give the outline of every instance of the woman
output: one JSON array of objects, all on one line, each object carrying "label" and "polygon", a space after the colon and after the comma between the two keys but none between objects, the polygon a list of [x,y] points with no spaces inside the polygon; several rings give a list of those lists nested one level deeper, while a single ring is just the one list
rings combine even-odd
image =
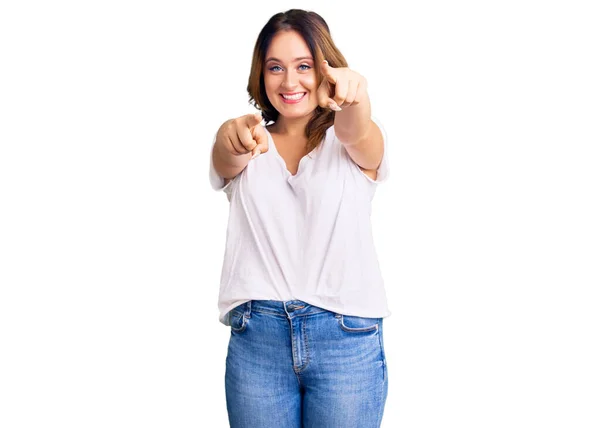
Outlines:
[{"label": "woman", "polygon": [[220,321],[231,328],[226,364],[225,381],[228,416],[231,427],[359,427],[380,427],[389,386],[383,343],[383,318],[390,315],[371,233],[370,218],[371,203],[377,184],[387,179],[388,169],[384,135],[377,122],[372,121],[366,79],[350,68],[332,40],[325,20],[314,12],[293,9],[273,16],[261,31],[256,42],[248,85],[250,100],[260,112],[225,121],[218,131],[211,150],[210,178],[213,189],[225,191],[231,205],[219,296]]}]

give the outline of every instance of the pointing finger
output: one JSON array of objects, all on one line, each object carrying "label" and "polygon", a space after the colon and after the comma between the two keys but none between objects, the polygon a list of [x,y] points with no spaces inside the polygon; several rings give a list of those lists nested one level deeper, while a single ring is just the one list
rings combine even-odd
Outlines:
[{"label": "pointing finger", "polygon": [[246,115],[246,123],[248,127],[253,127],[261,123],[262,119],[262,115],[259,113],[253,113],[255,114],[250,114]]},{"label": "pointing finger", "polygon": [[335,73],[335,69],[328,64],[327,60],[323,60],[321,64],[321,70],[323,74],[328,81],[333,84],[337,84],[337,79]]}]

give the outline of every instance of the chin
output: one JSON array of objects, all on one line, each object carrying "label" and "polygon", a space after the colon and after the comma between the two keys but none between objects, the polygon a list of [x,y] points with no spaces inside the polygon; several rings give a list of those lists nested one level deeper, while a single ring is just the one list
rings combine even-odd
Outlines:
[{"label": "chin", "polygon": [[301,109],[297,108],[290,108],[290,105],[286,104],[279,104],[274,106],[281,116],[288,118],[299,118],[304,117],[314,112],[318,105],[311,105]]},{"label": "chin", "polygon": [[304,110],[300,112],[297,112],[291,113],[284,110],[283,111],[279,110],[279,114],[284,117],[289,119],[293,119],[305,117],[312,114],[314,111],[314,109],[310,110]]}]

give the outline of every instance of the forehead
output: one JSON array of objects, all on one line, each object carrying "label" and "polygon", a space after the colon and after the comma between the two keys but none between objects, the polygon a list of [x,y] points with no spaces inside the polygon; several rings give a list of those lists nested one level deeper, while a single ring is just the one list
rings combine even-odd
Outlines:
[{"label": "forehead", "polygon": [[291,60],[291,59],[303,56],[312,56],[307,44],[301,36],[295,31],[281,31],[273,37],[266,53],[266,58],[275,57],[284,60]]}]

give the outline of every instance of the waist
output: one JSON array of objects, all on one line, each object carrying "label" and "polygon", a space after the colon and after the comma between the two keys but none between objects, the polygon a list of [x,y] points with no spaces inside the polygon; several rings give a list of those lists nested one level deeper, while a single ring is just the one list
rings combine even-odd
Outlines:
[{"label": "waist", "polygon": [[248,313],[255,312],[271,313],[270,314],[285,316],[292,315],[306,315],[323,312],[327,312],[327,310],[307,303],[301,300],[289,300],[285,301],[273,300],[251,300],[235,308],[239,311]]}]

